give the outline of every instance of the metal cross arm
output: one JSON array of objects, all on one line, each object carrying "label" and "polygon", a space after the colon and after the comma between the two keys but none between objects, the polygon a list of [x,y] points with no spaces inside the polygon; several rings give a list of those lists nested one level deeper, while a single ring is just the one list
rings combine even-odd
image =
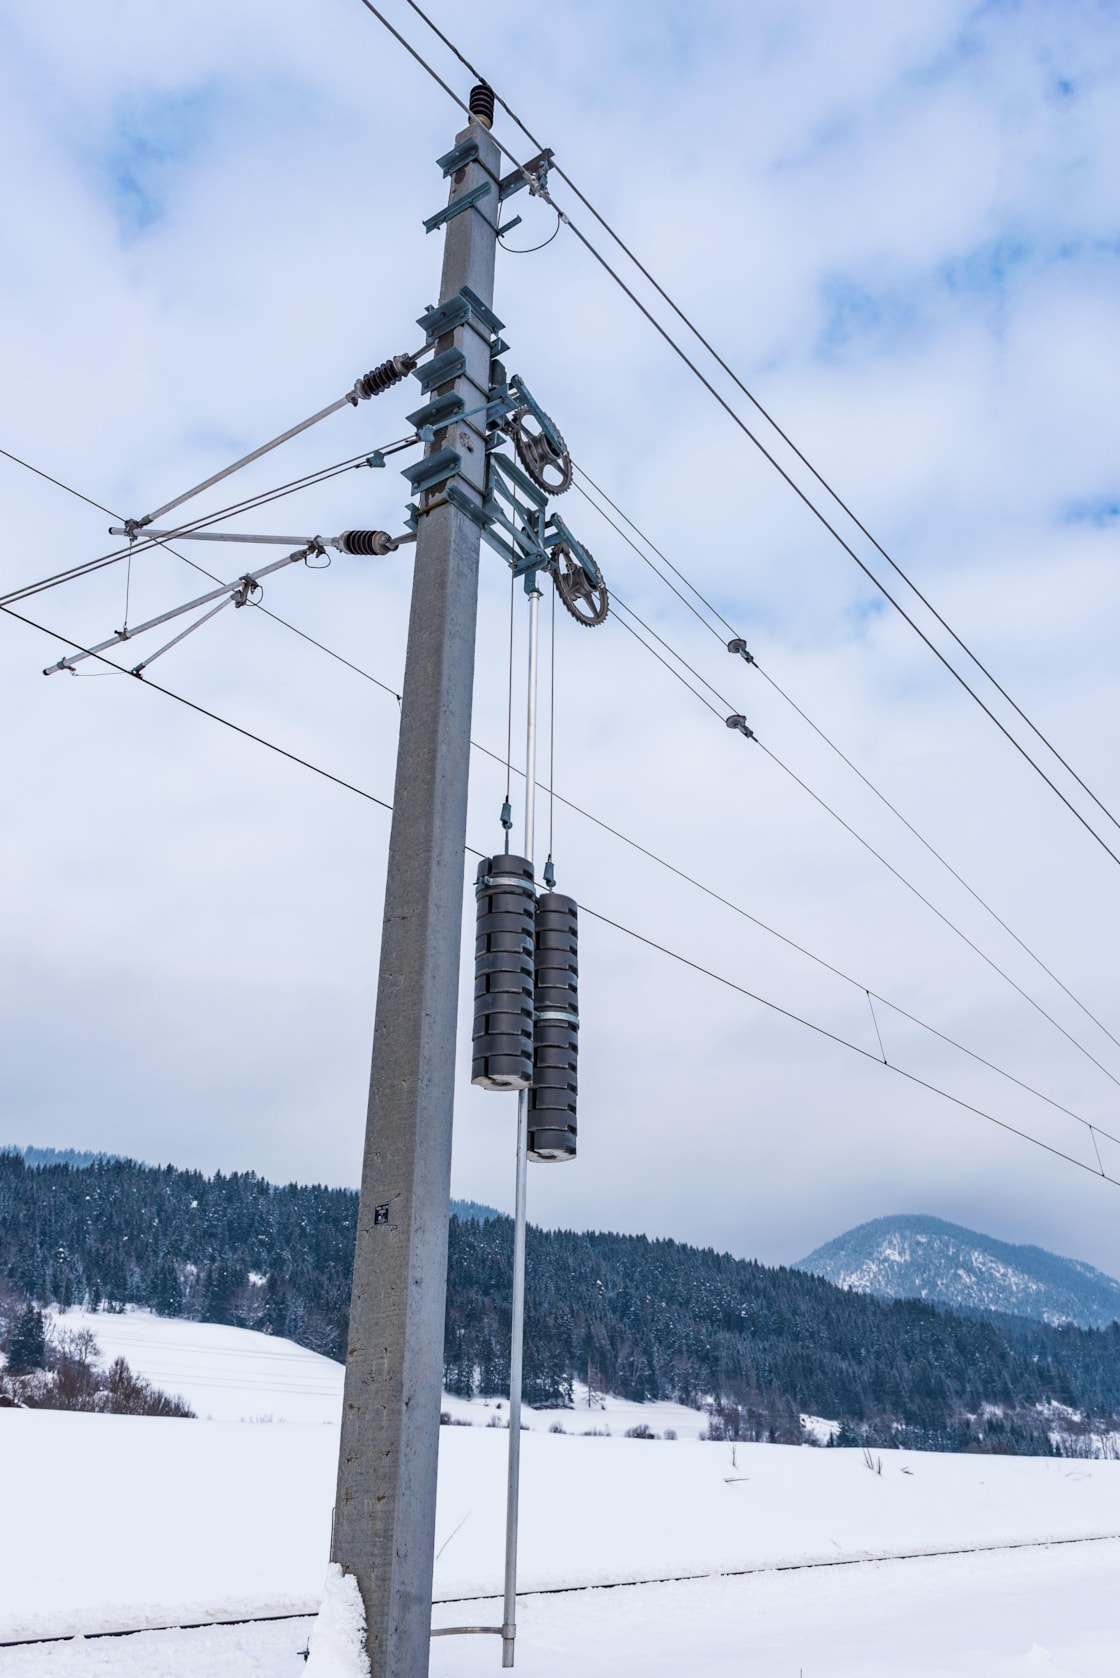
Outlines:
[{"label": "metal cross arm", "polygon": [[358,378],[350,391],[327,406],[141,518],[127,521],[124,530],[128,536],[146,528],[155,520],[270,452],[346,406],[357,406],[359,402],[380,394],[405,378],[434,347],[433,343],[427,343],[416,350],[395,355]]},{"label": "metal cross arm", "polygon": [[[416,541],[415,532],[407,532],[394,536],[379,530],[348,530],[331,538],[202,531],[159,530],[150,528],[146,534],[154,541],[165,539],[277,545],[289,547],[299,545],[309,549],[315,546],[333,548],[342,553],[381,556],[394,551],[401,546]],[[121,527],[110,527],[110,534],[127,534]]]},{"label": "metal cross arm", "polygon": [[[314,540],[255,572],[245,574],[179,606],[156,616],[132,628],[125,628],[93,647],[66,657],[42,672],[47,675],[71,668],[85,660],[189,612],[217,600],[222,603],[215,611],[230,603],[244,605],[261,578],[307,558],[310,553],[322,551],[322,544]],[[215,613],[211,612],[191,628],[196,628]]]}]

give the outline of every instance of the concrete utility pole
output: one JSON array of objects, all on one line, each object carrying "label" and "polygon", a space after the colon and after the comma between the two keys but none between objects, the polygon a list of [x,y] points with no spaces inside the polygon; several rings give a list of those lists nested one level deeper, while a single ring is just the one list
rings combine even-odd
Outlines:
[{"label": "concrete utility pole", "polygon": [[[428,1673],[440,1402],[442,1382],[454,1071],[480,537],[478,524],[436,490],[419,518],[386,889],[371,1078],[353,1282],[332,1556],[358,1583],[367,1615],[367,1643],[373,1678],[423,1678]],[[451,175],[450,207],[480,187],[488,190],[445,223],[441,305],[467,287],[487,309],[492,303],[498,213],[499,151],[484,124],[473,118],[455,142],[478,154]],[[438,340],[437,353],[454,347],[466,358],[460,373],[436,391],[460,393],[465,412],[485,403],[490,384],[489,333],[469,319]],[[484,413],[437,432],[427,454],[450,445],[463,457],[456,484],[481,505],[485,487]]]}]

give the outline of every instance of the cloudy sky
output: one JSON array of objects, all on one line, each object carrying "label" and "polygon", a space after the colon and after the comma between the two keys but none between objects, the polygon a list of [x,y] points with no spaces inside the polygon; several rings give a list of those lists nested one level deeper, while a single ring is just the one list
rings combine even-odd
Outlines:
[{"label": "cloudy sky", "polygon": [[[1105,805],[1117,811],[1117,447],[1120,13],[1112,3],[632,3],[568,0],[545,10],[495,0],[475,16],[433,0],[433,15],[475,53],[490,80]],[[559,421],[577,461],[748,641],[761,666],[1007,924],[1002,928],[759,674],[729,654],[577,492],[562,507],[621,597],[719,692],[714,716],[614,621],[593,632],[556,622],[556,790],[848,976],[839,977],[559,804],[553,839],[560,884],[594,909],[863,1048],[887,1059],[1058,1150],[1095,1164],[1087,1119],[1120,1137],[1119,868],[999,733],[566,229],[545,250],[499,256],[496,301],[517,370]],[[189,0],[178,8],[13,0],[3,21],[3,447],[122,515],[138,515],[344,392],[366,367],[416,342],[415,318],[436,295],[441,250],[420,225],[445,199],[435,160],[461,125],[454,106],[356,0]],[[41,676],[63,648],[3,617],[3,1141],[114,1150],[151,1160],[352,1184],[360,1161],[388,822],[384,811],[127,678]],[[1120,1190],[593,919],[584,918],[580,1159],[531,1174],[538,1220],[671,1235],[789,1261],[861,1219],[918,1210],[1069,1252],[1120,1273]],[[383,798],[390,796],[410,571],[407,552],[270,580],[266,605],[386,686],[376,685],[259,612],[226,613],[152,670],[167,687]],[[107,516],[0,458],[5,590],[107,550]],[[407,489],[391,463],[288,498],[239,526],[297,535],[400,522]],[[235,482],[246,495],[400,437],[415,396],[401,390],[336,416]],[[454,1190],[510,1206],[515,1103],[470,1089],[461,1031]],[[474,740],[504,750],[508,583],[499,557],[484,551]],[[64,636],[103,639],[122,624],[127,577],[118,566],[19,608]],[[183,601],[204,585],[179,559],[146,556],[128,581],[131,622]],[[1117,830],[973,668],[968,678],[1115,850]],[[497,846],[503,771],[476,753],[469,840]],[[968,661],[835,506],[838,528],[963,671]],[[668,325],[672,318],[566,186],[555,197]],[[400,0],[386,10],[463,97],[471,80]],[[1059,1103],[1050,1106],[906,1019],[915,1015]],[[519,197],[518,247],[547,239],[555,217]],[[942,921],[786,772],[798,776],[946,918]],[[693,340],[689,352],[744,416],[748,403]],[[723,727],[725,708],[747,714],[759,745]],[[530,147],[505,120],[496,133],[520,157]],[[797,483],[812,480],[760,421]],[[1100,1140],[1103,1164],[1120,1178],[1120,1145]]]}]

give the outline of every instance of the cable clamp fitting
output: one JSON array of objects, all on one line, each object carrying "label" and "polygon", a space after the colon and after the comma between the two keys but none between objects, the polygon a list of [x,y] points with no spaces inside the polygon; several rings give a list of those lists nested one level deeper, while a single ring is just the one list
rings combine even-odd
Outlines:
[{"label": "cable clamp fitting", "polygon": [[263,594],[262,585],[250,574],[245,574],[239,581],[238,585],[230,597],[235,608],[241,608],[250,603],[252,596],[259,591]]},{"label": "cable clamp fitting", "polygon": [[749,650],[745,641],[741,638],[735,638],[727,642],[727,649],[729,653],[742,657],[749,664],[753,666],[756,662],[753,655]]},{"label": "cable clamp fitting", "polygon": [[756,738],[753,730],[748,726],[746,718],[741,714],[734,714],[727,717],[725,721],[726,728],[740,731],[748,740]]}]

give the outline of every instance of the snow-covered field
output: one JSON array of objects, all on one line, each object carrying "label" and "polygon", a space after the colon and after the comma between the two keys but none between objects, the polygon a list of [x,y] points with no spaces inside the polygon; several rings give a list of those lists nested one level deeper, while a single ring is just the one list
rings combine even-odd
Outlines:
[{"label": "snow-covered field", "polygon": [[[530,1674],[612,1678],[640,1670],[686,1678],[694,1674],[846,1678],[951,1673],[962,1678],[1113,1678],[1120,1669],[1120,1464],[883,1452],[881,1473],[858,1452],[699,1442],[699,1414],[670,1406],[613,1405],[537,1416],[524,1444],[521,1585],[526,1595],[519,1669]],[[187,1397],[205,1420],[191,1421],[0,1410],[0,1640],[314,1609],[322,1586],[333,1496],[340,1370],[323,1358],[249,1332],[128,1314],[92,1322],[106,1356],[123,1353],[140,1373]],[[487,1425],[441,1429],[436,1623],[492,1623],[500,1578],[506,1432]],[[0,1650],[0,1674],[297,1674],[308,1624],[294,1621]],[[497,1638],[444,1638],[433,1644],[433,1673],[448,1678],[498,1667]],[[482,1421],[497,1410],[448,1400],[446,1408]],[[623,1438],[637,1420],[677,1440]],[[981,1553],[939,1559],[871,1561],[955,1550]],[[1092,1539],[1051,1549],[997,1548]],[[607,1590],[626,1581],[678,1581]],[[228,1418],[285,1416],[268,1424]],[[589,1426],[613,1436],[583,1437]]]}]

